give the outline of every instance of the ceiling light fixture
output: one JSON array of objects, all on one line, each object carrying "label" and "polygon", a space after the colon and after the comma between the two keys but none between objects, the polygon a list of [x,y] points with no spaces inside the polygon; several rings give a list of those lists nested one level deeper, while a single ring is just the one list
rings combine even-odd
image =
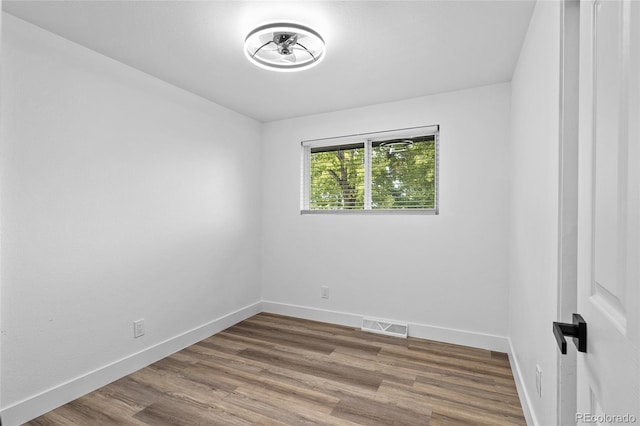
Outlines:
[{"label": "ceiling light fixture", "polygon": [[317,32],[310,28],[302,25],[290,23],[273,23],[260,26],[249,33],[245,39],[244,46],[245,54],[250,61],[263,68],[276,71],[297,71],[310,68],[318,64],[324,58],[325,48],[324,40]]}]

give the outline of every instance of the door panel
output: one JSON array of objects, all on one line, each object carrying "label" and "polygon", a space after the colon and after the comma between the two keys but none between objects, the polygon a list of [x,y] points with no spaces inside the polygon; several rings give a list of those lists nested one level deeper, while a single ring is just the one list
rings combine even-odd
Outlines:
[{"label": "door panel", "polygon": [[[578,416],[599,415],[598,422],[603,424],[620,422],[621,416],[632,416],[640,423],[640,356],[638,326],[640,301],[638,297],[640,253],[638,222],[640,215],[639,186],[638,125],[640,75],[638,65],[640,46],[637,35],[640,24],[640,3],[626,0],[614,1],[601,0],[581,2],[580,75],[578,266],[578,309],[588,324],[588,353],[579,353],[577,373],[578,383]],[[578,423],[585,422],[585,417],[577,417]]]},{"label": "door panel", "polygon": [[624,193],[621,191],[626,180],[623,168],[625,147],[627,140],[624,130],[624,94],[623,65],[625,54],[623,43],[625,26],[623,20],[623,4],[617,1],[600,1],[595,4],[594,11],[593,57],[594,77],[594,136],[595,153],[594,236],[594,255],[592,259],[594,275],[591,296],[597,298],[601,308],[614,318],[623,331],[626,326],[626,321],[623,304],[624,296],[624,287],[621,283],[623,269],[624,248],[621,244],[625,235],[623,215],[624,211]]}]

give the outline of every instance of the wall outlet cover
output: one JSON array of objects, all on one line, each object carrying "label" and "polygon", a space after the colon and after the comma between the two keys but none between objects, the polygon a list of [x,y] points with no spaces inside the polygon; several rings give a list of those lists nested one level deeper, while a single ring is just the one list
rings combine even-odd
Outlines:
[{"label": "wall outlet cover", "polygon": [[134,321],[134,338],[142,337],[145,333],[144,319],[139,319],[141,320]]},{"label": "wall outlet cover", "polygon": [[321,297],[327,299],[329,298],[329,287],[327,286],[321,286]]}]

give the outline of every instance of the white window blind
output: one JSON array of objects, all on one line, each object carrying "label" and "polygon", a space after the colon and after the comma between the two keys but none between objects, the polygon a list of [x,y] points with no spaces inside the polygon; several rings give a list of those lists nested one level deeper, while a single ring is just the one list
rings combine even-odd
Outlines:
[{"label": "white window blind", "polygon": [[308,141],[302,142],[302,182],[301,207],[302,213],[329,213],[348,212],[371,213],[413,213],[438,214],[438,126],[429,126]]}]

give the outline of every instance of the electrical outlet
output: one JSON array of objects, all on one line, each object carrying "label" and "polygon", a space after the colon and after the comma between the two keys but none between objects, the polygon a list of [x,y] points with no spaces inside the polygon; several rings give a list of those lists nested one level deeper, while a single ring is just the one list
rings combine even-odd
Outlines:
[{"label": "electrical outlet", "polygon": [[539,365],[536,365],[536,390],[539,397],[540,398],[542,398],[542,371]]},{"label": "electrical outlet", "polygon": [[134,321],[134,338],[142,337],[145,333],[144,319],[140,319],[136,321]]},{"label": "electrical outlet", "polygon": [[328,299],[329,297],[329,287],[327,286],[321,286],[321,297],[325,299]]}]

